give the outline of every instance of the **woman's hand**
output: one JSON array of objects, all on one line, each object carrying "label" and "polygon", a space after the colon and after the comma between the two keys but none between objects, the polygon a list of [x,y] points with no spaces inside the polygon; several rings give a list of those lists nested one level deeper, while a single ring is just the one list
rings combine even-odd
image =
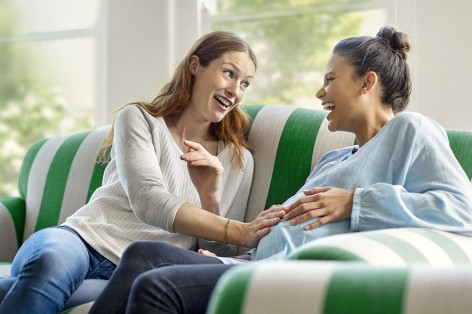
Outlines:
[{"label": "woman's hand", "polygon": [[[181,159],[187,162],[189,174],[193,183],[199,194],[202,201],[202,207],[206,203],[212,203],[219,202],[219,191],[221,184],[224,170],[223,166],[218,158],[207,151],[201,144],[188,140],[184,140],[184,143],[188,148],[187,152],[180,156]],[[209,209],[204,207],[204,209]]]},{"label": "woman's hand", "polygon": [[351,215],[354,195],[354,191],[331,187],[316,187],[309,190],[305,190],[304,192],[307,196],[301,198],[288,207],[286,209],[287,213],[283,218],[289,221],[293,225],[299,224],[313,218],[318,217],[316,221],[309,224],[304,227],[307,230],[316,228],[328,223],[340,221],[349,218]]},{"label": "woman's hand", "polygon": [[271,227],[278,224],[286,212],[281,205],[273,205],[268,209],[263,211],[251,222],[245,224],[245,231],[246,241],[245,246],[251,248],[256,247],[260,239],[269,233]]},{"label": "woman's hand", "polygon": [[208,250],[200,249],[199,248],[198,253],[205,256],[214,257],[218,256],[214,253]]}]

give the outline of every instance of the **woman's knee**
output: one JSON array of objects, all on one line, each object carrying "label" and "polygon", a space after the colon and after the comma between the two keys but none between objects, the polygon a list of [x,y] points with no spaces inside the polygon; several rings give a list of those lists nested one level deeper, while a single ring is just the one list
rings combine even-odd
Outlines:
[{"label": "woman's knee", "polygon": [[[152,308],[162,310],[165,308],[174,308],[178,304],[179,296],[178,290],[173,282],[175,278],[176,274],[172,269],[174,267],[164,267],[162,268],[156,269],[143,273],[135,279],[132,285],[130,293],[130,304],[133,308],[137,308],[141,310],[148,308]],[[177,314],[182,311],[176,311]]]},{"label": "woman's knee", "polygon": [[47,276],[50,272],[60,276],[62,273],[67,276],[72,272],[85,272],[88,268],[88,252],[84,244],[78,235],[62,228],[48,228],[39,231],[32,235],[23,245],[15,257],[12,267],[12,275],[17,276],[21,273],[28,272],[37,276]]}]

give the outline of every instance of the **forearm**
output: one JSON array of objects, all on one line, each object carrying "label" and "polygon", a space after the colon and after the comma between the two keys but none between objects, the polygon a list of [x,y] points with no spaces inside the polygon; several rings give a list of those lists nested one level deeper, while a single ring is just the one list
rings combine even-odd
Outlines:
[{"label": "forearm", "polygon": [[214,214],[206,210],[194,206],[188,203],[184,203],[177,211],[174,222],[174,231],[186,235],[224,243],[225,242],[238,245],[246,245],[245,232],[247,223],[231,220],[229,224],[226,226],[228,219]]}]

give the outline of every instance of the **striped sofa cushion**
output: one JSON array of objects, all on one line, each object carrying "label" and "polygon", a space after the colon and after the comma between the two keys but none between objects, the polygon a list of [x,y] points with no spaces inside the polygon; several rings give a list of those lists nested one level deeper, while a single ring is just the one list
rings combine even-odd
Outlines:
[{"label": "striped sofa cushion", "polygon": [[459,162],[471,181],[472,182],[472,130],[459,130],[449,129],[446,130],[451,148]]},{"label": "striped sofa cushion", "polygon": [[332,149],[354,144],[355,139],[353,134],[345,132],[331,132],[327,129],[326,112],[287,106],[264,106],[244,106],[245,109],[251,117],[252,121],[251,129],[247,138],[253,149],[253,156],[255,165],[253,181],[246,214],[245,221],[252,221],[260,211],[268,208],[272,205],[281,203],[294,194],[303,184],[320,157]]},{"label": "striped sofa cushion", "polygon": [[289,255],[287,259],[310,260],[332,260],[355,261],[377,266],[402,266],[414,264],[423,264],[441,267],[447,267],[472,264],[472,238],[456,234],[429,229],[419,228],[398,228],[354,233],[335,235],[310,242],[300,247]]},{"label": "striped sofa cushion", "polygon": [[25,157],[20,171],[19,184],[20,196],[24,198],[26,203],[26,218],[23,233],[24,240],[37,230],[62,223],[70,215],[86,203],[95,189],[100,185],[104,169],[104,165],[96,163],[99,148],[105,137],[110,126],[106,126],[92,131],[74,134],[70,136],[56,137],[38,142],[29,149]]},{"label": "striped sofa cushion", "polygon": [[288,261],[280,263],[269,263],[234,267],[221,277],[211,297],[207,314],[231,314],[250,313],[264,314],[291,313],[304,314],[355,313],[418,314],[470,313],[472,302],[470,295],[472,287],[472,268],[468,267],[445,268],[421,267],[384,267],[353,263],[329,262]]},{"label": "striped sofa cushion", "polygon": [[23,226],[25,218],[25,203],[23,199],[18,197],[9,197],[7,198],[0,198],[0,228],[2,237],[0,240],[0,261],[11,261],[16,253],[22,241],[23,231]]}]

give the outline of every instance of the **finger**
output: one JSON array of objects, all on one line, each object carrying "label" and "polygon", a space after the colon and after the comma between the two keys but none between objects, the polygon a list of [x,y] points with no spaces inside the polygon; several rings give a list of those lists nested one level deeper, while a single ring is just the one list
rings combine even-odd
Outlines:
[{"label": "finger", "polygon": [[328,214],[327,210],[323,208],[323,209],[312,210],[298,216],[289,220],[288,220],[291,225],[296,225],[307,221],[308,220],[315,218],[320,218],[325,216]]},{"label": "finger", "polygon": [[261,229],[257,231],[256,232],[255,234],[258,239],[260,239],[266,235],[270,232],[270,228],[263,228],[265,229]]},{"label": "finger", "polygon": [[311,223],[310,223],[305,226],[304,225],[304,230],[310,230],[321,227],[321,226],[326,224],[330,222],[331,220],[329,216],[324,216]]},{"label": "finger", "polygon": [[199,160],[208,159],[206,155],[199,152],[189,152],[191,153],[186,153],[182,155],[181,154],[181,159],[187,161],[194,161]]},{"label": "finger", "polygon": [[285,208],[281,205],[273,205],[268,209],[266,210],[261,213],[263,215],[267,215],[273,213],[280,213],[281,211],[285,211]]},{"label": "finger", "polygon": [[329,187],[313,187],[315,188],[308,189],[303,191],[305,195],[313,195],[319,193],[325,192],[329,190],[331,188]]},{"label": "finger", "polygon": [[319,196],[317,195],[311,195],[303,197],[302,197],[287,207],[287,211],[289,212],[301,206],[305,203],[312,203],[316,202],[319,198]]},{"label": "finger", "polygon": [[281,220],[281,218],[279,217],[275,217],[271,215],[267,217],[266,217],[263,219],[256,221],[254,228],[256,230],[261,230],[267,228],[269,228],[278,224]]},{"label": "finger", "polygon": [[277,218],[278,218],[282,219],[285,215],[286,214],[285,210],[281,209],[277,209],[273,208],[275,209],[267,210],[265,211],[258,216],[257,219],[262,220]]},{"label": "finger", "polygon": [[198,151],[199,150],[205,150],[205,148],[199,143],[193,141],[187,140],[183,140],[183,144],[189,147],[189,149],[193,149]]},{"label": "finger", "polygon": [[293,210],[288,210],[286,216],[285,214],[284,219],[289,220],[290,220],[309,211],[315,210],[319,209],[323,207],[322,203],[315,200],[316,201],[312,201],[305,203],[301,203],[297,206],[292,209]]}]

